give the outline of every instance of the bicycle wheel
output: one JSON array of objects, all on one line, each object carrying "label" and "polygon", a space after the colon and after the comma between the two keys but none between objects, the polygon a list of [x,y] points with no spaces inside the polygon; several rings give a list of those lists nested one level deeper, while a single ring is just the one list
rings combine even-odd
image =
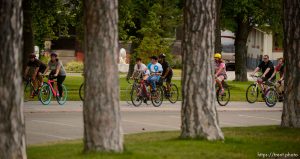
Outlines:
[{"label": "bicycle wheel", "polygon": [[265,94],[265,102],[268,107],[272,107],[276,105],[278,98],[278,96],[276,90],[273,88],[271,88],[267,90]]},{"label": "bicycle wheel", "polygon": [[126,88],[124,92],[123,91],[125,98],[125,99],[128,105],[131,105],[132,104],[131,97],[131,92],[133,89],[133,84],[129,84]]},{"label": "bicycle wheel", "polygon": [[52,92],[50,87],[48,83],[44,83],[40,90],[38,96],[39,94],[39,98],[43,105],[48,105],[51,101],[52,96]]},{"label": "bicycle wheel", "polygon": [[226,106],[230,100],[230,91],[229,87],[226,86],[225,88],[225,86],[223,87],[224,91],[221,95],[221,89],[218,89],[217,92],[216,96],[217,98],[217,102],[218,102],[220,106]]},{"label": "bicycle wheel", "polygon": [[151,95],[151,99],[153,106],[158,107],[162,104],[163,100],[163,94],[164,96],[163,91],[161,87],[158,87],[155,93],[153,94],[155,95]]},{"label": "bicycle wheel", "polygon": [[246,93],[246,98],[249,103],[253,103],[257,101],[259,92],[258,89],[255,84],[252,84],[247,88]]},{"label": "bicycle wheel", "polygon": [[62,105],[66,103],[67,98],[68,94],[67,89],[62,83],[63,92],[61,96],[61,93],[59,97],[57,95],[56,99],[59,104]]},{"label": "bicycle wheel", "polygon": [[79,96],[82,102],[83,100],[84,102],[84,87],[85,83],[82,83],[79,89]]},{"label": "bicycle wheel", "polygon": [[142,91],[140,87],[138,87],[133,89],[132,89],[130,94],[131,98],[132,104],[137,107],[141,105],[142,103],[142,95],[141,97]]},{"label": "bicycle wheel", "polygon": [[175,103],[178,101],[179,95],[178,87],[174,84],[171,84],[170,87],[170,92],[167,94],[165,95],[167,96],[169,101],[174,104]]}]

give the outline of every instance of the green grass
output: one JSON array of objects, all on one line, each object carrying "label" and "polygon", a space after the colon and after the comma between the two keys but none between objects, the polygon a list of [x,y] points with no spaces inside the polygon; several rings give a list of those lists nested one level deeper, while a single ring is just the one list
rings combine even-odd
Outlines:
[{"label": "green grass", "polygon": [[180,132],[176,131],[172,132],[156,132],[125,135],[124,147],[125,147],[124,153],[120,154],[106,153],[96,153],[82,154],[83,144],[81,140],[73,141],[69,141],[58,143],[33,146],[29,146],[27,150],[28,158],[33,159],[66,159],[89,159],[106,158],[113,159],[117,158],[156,159],[198,159],[205,158],[212,159],[216,158],[233,159],[244,159],[257,158],[257,153],[263,153],[267,154],[272,153],[296,153],[300,156],[300,129],[281,128],[276,126],[265,126],[261,127],[229,128],[224,128],[225,140],[224,142],[220,141],[213,142],[204,140],[189,140],[179,139]]},{"label": "green grass", "polygon": [[[79,95],[79,88],[80,86],[83,82],[83,77],[73,76],[68,76],[65,81],[64,83],[66,86],[68,90],[68,99],[66,100],[72,101],[76,101],[80,100]],[[243,82],[227,81],[230,87],[231,99],[231,101],[246,101],[245,93],[247,88],[252,82]],[[120,80],[120,98],[123,102],[126,99],[125,94],[125,92],[124,94],[126,88],[129,84],[127,82],[125,77],[121,77]],[[173,80],[172,82],[176,84],[178,86],[180,97],[179,95],[179,100],[181,100],[181,81],[179,80]]]}]

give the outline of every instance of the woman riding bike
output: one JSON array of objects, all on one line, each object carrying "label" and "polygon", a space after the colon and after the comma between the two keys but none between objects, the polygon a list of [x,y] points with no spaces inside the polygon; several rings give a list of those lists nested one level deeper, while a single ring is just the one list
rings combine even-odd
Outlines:
[{"label": "woman riding bike", "polygon": [[[63,66],[61,61],[57,58],[57,54],[54,52],[52,52],[51,55],[51,60],[50,60],[46,69],[44,73],[45,74],[47,73],[50,68],[51,71],[49,75],[49,79],[50,78],[54,79],[57,78],[57,83],[59,94],[62,98],[63,92],[63,90],[62,85],[66,77],[66,72]],[[51,83],[52,85],[54,84],[52,83]]]},{"label": "woman riding bike", "polygon": [[221,94],[225,93],[224,92],[224,89],[222,83],[225,79],[227,79],[226,71],[226,67],[225,63],[222,59],[221,57],[222,57],[220,53],[216,53],[214,56],[215,62],[215,78],[216,82],[221,90],[220,93]]}]

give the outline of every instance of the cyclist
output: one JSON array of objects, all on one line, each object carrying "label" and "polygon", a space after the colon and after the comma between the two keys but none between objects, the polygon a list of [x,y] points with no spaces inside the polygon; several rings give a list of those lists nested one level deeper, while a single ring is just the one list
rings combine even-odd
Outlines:
[{"label": "cyclist", "polygon": [[162,65],[159,62],[158,64],[158,60],[157,56],[153,56],[149,57],[151,58],[151,63],[149,63],[147,67],[149,70],[150,71],[150,75],[147,79],[147,81],[151,84],[152,88],[152,89],[151,93],[155,93],[156,91],[156,82],[158,82],[163,71]]},{"label": "cyclist", "polygon": [[285,68],[284,60],[283,58],[279,58],[278,60],[278,64],[275,68],[275,71],[274,72],[269,79],[270,80],[274,79],[273,78],[276,74],[277,73],[279,72],[280,79],[278,81],[278,85],[276,85],[277,89],[280,95],[281,94],[282,94],[284,90],[284,66]]},{"label": "cyclist", "polygon": [[273,78],[274,77],[270,78],[272,75],[274,71],[274,67],[273,63],[269,60],[269,56],[268,55],[264,55],[263,57],[263,61],[259,64],[251,75],[253,76],[254,74],[260,70],[261,70],[262,74],[263,72],[262,77],[261,75],[263,81],[271,80],[271,81],[275,79]]},{"label": "cyclist", "polygon": [[[47,73],[50,68],[50,70],[49,79],[53,79],[57,78],[57,84],[60,97],[63,93],[62,85],[66,77],[66,72],[63,65],[62,65],[61,61],[57,58],[57,54],[54,52],[52,52],[51,55],[51,60],[50,60],[46,69],[44,73],[45,74]],[[52,83],[51,83],[52,85],[54,84]]]},{"label": "cyclist", "polygon": [[159,55],[159,62],[162,66],[163,70],[161,77],[161,78],[166,80],[166,89],[168,93],[170,90],[170,86],[173,75],[173,71],[169,64],[166,60],[165,57],[166,59],[166,55],[162,53],[162,54]]},{"label": "cyclist", "polygon": [[142,62],[141,58],[136,58],[136,63],[134,67],[134,71],[131,77],[131,79],[132,79],[138,76],[139,77],[141,77],[143,72],[146,70],[147,70],[147,66],[144,64]]},{"label": "cyclist", "polygon": [[215,65],[215,78],[216,82],[221,90],[220,92],[221,96],[224,92],[224,89],[222,83],[225,79],[227,79],[226,71],[226,67],[225,63],[222,59],[222,55],[219,53],[215,53],[214,57]]},{"label": "cyclist", "polygon": [[[34,69],[32,74],[32,78],[33,84],[35,90],[40,86],[42,86],[43,82],[42,74],[45,70],[46,69],[46,65],[42,62],[40,60],[36,59],[36,55],[33,53],[29,55],[29,61],[25,70],[24,77],[26,78],[31,67],[32,68]],[[34,97],[34,92],[32,92],[31,97]]]}]

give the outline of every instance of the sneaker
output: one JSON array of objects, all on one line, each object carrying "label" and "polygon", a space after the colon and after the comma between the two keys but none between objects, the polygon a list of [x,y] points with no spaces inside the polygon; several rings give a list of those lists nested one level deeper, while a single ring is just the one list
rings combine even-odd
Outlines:
[{"label": "sneaker", "polygon": [[30,96],[32,98],[34,98],[35,94],[35,92],[33,91]]}]

